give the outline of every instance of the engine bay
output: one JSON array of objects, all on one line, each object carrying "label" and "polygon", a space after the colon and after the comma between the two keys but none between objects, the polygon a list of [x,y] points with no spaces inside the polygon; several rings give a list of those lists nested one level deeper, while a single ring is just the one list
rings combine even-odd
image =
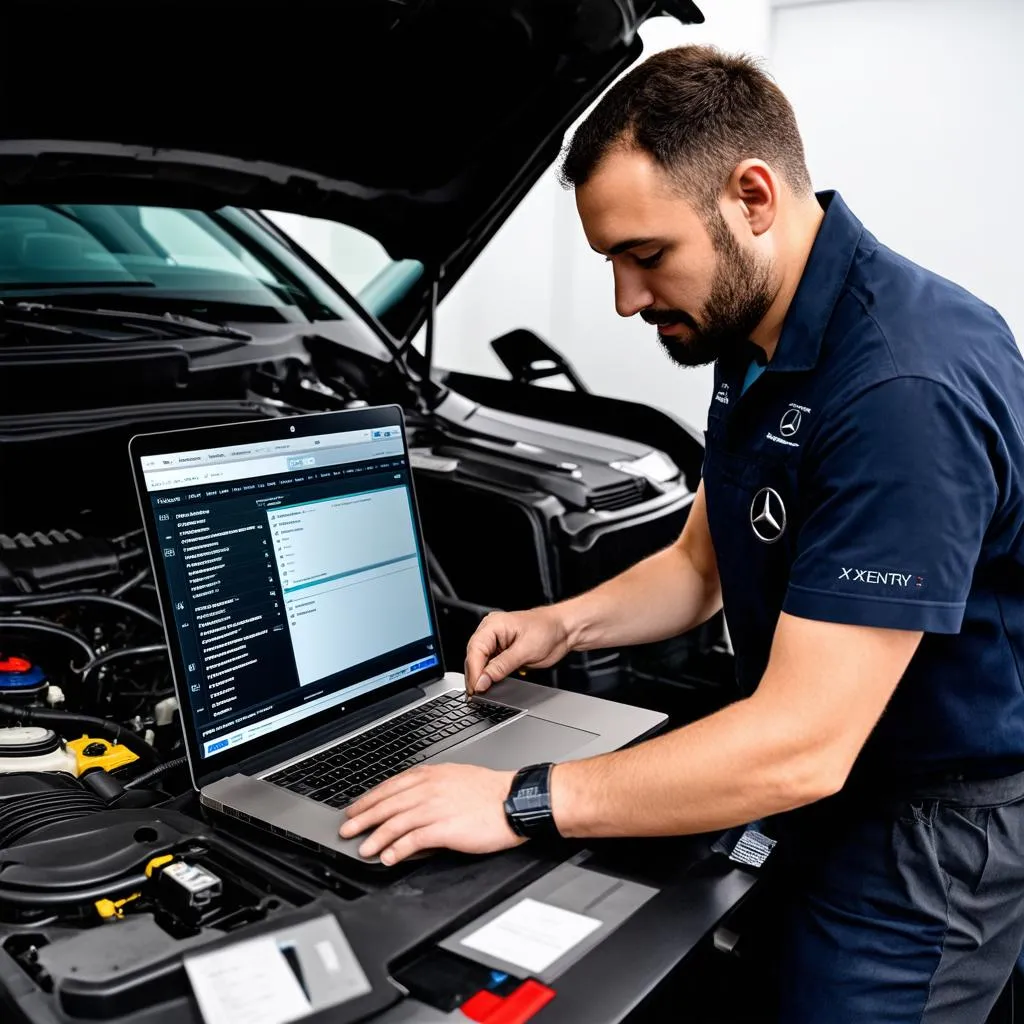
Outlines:
[{"label": "engine bay", "polygon": [[[668,415],[588,393],[577,379],[571,392],[536,387],[530,382],[438,373],[424,380],[419,353],[389,359],[356,323],[276,324],[226,323],[204,334],[185,308],[165,318],[125,309],[119,335],[87,311],[76,320],[70,349],[64,326],[54,345],[50,329],[65,313],[21,307],[4,310],[0,359],[14,396],[0,416],[0,729],[0,989],[26,1020],[180,1020],[190,993],[181,955],[244,934],[303,927],[325,914],[355,907],[381,884],[341,874],[319,857],[210,821],[196,801],[188,770],[161,609],[127,457],[128,440],[137,433],[393,403],[403,408],[444,657],[455,668],[480,617],[496,608],[552,601],[597,583],[678,536],[693,498],[702,455],[699,441]],[[634,688],[658,680],[685,686],[711,677],[700,659],[714,658],[721,625],[713,621],[697,633],[644,649],[587,653],[535,674],[536,680],[601,693],[629,678]],[[453,908],[466,902],[458,887],[480,882],[454,865],[447,880]],[[394,986],[372,984],[360,1009],[396,999]],[[482,554],[465,541],[482,521],[494,540]],[[494,877],[498,889],[525,866],[510,858]],[[519,332],[524,364],[540,340]],[[509,366],[516,338],[493,343]],[[409,907],[395,907],[395,936],[409,916]]]},{"label": "engine bay", "polygon": [[[121,768],[139,761],[151,768],[173,757],[180,744],[175,719],[176,706],[157,600],[140,528],[112,538],[84,537],[73,529],[0,536],[0,714],[9,723],[48,727],[68,741],[77,743],[77,759],[68,761],[72,774],[78,776],[91,757],[100,757],[104,767]],[[55,752],[41,749],[42,738],[14,733],[0,732],[0,770],[13,770],[23,758],[29,771]],[[111,764],[110,752],[99,748],[107,740],[126,746],[134,755],[130,761]]]}]

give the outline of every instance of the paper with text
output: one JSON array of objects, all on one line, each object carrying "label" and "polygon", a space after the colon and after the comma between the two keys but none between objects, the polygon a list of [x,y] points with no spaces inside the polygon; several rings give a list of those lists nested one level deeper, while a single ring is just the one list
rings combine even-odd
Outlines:
[{"label": "paper with text", "polygon": [[185,966],[205,1024],[287,1024],[311,1013],[311,1006],[296,977],[272,937],[242,942],[213,952],[185,958]]},{"label": "paper with text", "polygon": [[462,945],[521,967],[534,974],[543,971],[582,941],[602,924],[600,920],[528,898],[524,899],[461,940]]}]

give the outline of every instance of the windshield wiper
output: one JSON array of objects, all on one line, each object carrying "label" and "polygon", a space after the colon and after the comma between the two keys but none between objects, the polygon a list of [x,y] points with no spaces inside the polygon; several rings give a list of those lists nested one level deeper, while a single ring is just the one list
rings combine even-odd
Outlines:
[{"label": "windshield wiper", "polygon": [[44,282],[40,281],[24,282],[10,282],[0,283],[0,292],[34,291],[78,289],[114,288],[118,289],[133,288],[150,288],[155,287],[154,281],[143,279],[131,279],[129,280],[68,281]]},{"label": "windshield wiper", "polygon": [[73,324],[78,319],[113,322],[123,325],[149,326],[156,330],[184,337],[218,337],[244,341],[252,340],[252,334],[221,324],[211,323],[191,317],[171,313],[153,314],[114,310],[81,308],[44,303],[4,300],[0,299],[0,321],[29,317],[50,320]]}]

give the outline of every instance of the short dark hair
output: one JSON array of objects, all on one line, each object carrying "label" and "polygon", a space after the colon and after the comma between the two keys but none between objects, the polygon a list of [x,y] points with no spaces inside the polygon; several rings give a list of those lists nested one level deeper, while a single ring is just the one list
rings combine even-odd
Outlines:
[{"label": "short dark hair", "polygon": [[618,145],[635,146],[650,154],[697,204],[699,209],[710,210],[717,201],[735,167],[744,159],[759,158],[773,166],[796,193],[812,191],[803,145],[791,104],[773,80],[748,56],[726,54],[711,46],[687,45],[659,52],[638,65],[612,86],[578,128],[565,153],[560,173],[561,183],[570,188],[583,186],[609,151]]}]

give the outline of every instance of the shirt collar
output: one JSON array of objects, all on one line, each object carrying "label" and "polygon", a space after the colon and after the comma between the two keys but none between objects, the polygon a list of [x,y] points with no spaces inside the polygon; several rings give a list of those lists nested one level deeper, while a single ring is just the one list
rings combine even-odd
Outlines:
[{"label": "shirt collar", "polygon": [[804,371],[812,369],[816,365],[827,326],[845,283],[858,246],[864,232],[863,225],[847,206],[837,191],[817,192],[817,198],[825,213],[796,292],[785,317],[779,343],[768,367],[771,372]]}]

